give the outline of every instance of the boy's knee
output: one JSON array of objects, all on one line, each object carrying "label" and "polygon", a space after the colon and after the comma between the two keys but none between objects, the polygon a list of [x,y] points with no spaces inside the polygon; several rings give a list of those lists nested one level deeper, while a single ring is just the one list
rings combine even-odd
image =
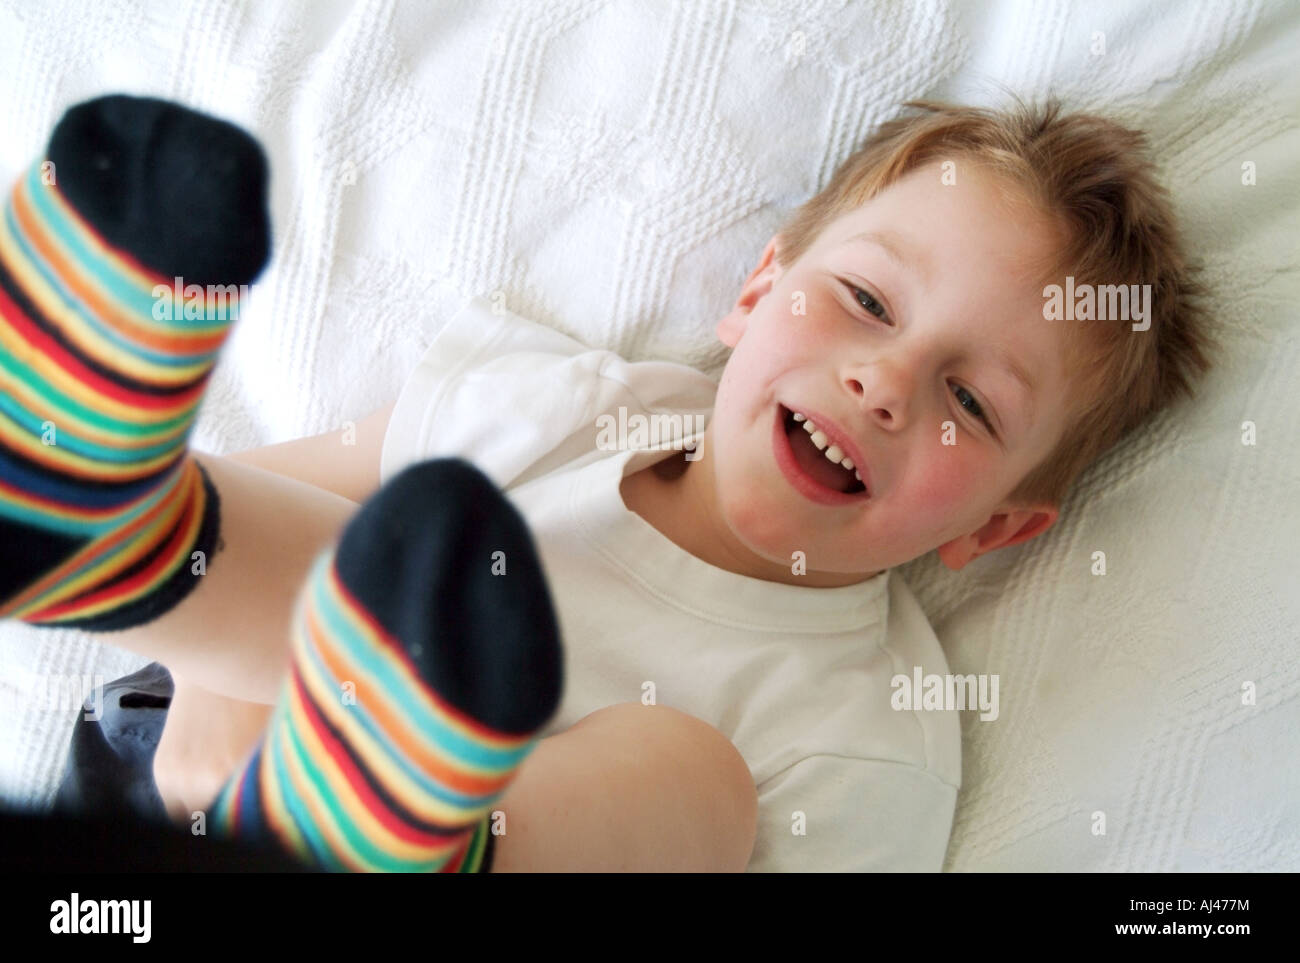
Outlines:
[{"label": "boy's knee", "polygon": [[622,703],[602,709],[587,718],[604,715],[603,722],[635,732],[638,743],[645,747],[645,757],[662,765],[676,797],[695,807],[699,814],[700,845],[707,848],[718,871],[742,872],[749,860],[757,832],[757,792],[750,769],[737,748],[722,732],[697,717],[667,706],[646,706],[639,703]]}]

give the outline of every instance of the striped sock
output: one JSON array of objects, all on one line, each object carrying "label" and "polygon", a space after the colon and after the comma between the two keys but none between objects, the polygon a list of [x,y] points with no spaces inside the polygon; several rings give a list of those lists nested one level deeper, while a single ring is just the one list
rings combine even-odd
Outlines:
[{"label": "striped sock", "polygon": [[[186,446],[209,376],[238,308],[238,290],[259,273],[269,253],[265,159],[257,142],[236,127],[160,100],[112,95],[72,107],[55,128],[44,160],[34,164],[9,193],[0,222],[0,616],[34,624],[107,631],[148,622],[177,604],[198,582],[197,552],[210,557],[220,527],[217,492]],[[181,287],[181,303],[159,295]]]},{"label": "striped sock", "polygon": [[281,847],[312,866],[335,871],[480,872],[489,870],[493,836],[488,830],[491,806],[504,792],[558,704],[562,686],[562,647],[543,571],[524,520],[484,474],[464,460],[443,458],[412,465],[391,480],[357,510],[335,549],[318,555],[295,609],[290,673],[261,744],[244,769],[232,778],[213,805],[213,822],[219,834]]}]

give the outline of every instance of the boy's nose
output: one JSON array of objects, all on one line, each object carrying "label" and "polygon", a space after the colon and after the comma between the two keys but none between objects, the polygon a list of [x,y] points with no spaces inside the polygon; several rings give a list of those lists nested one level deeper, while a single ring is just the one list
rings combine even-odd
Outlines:
[{"label": "boy's nose", "polygon": [[912,404],[913,379],[904,367],[887,359],[877,359],[859,367],[849,379],[849,385],[861,407],[875,423],[886,430],[899,431],[907,424]]}]

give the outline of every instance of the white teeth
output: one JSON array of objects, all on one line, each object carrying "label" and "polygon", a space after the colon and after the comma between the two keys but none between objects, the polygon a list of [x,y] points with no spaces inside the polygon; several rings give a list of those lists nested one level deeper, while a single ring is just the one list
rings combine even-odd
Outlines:
[{"label": "white teeth", "polygon": [[854,469],[854,464],[850,458],[846,457],[842,449],[837,445],[832,444],[828,446],[829,440],[825,433],[817,429],[813,421],[801,413],[793,412],[793,417],[796,422],[802,422],[804,429],[810,433],[812,443],[832,462],[840,465],[847,470],[852,470],[856,479],[862,481],[860,473]]}]

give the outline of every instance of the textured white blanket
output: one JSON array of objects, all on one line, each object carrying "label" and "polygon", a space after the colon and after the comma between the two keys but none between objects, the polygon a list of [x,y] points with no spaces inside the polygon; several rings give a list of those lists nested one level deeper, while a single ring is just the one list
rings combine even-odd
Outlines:
[{"label": "textured white blanket", "polygon": [[[534,0],[514,2],[127,0],[95,4],[0,0],[0,175],[9,180],[35,156],[65,106],[113,90],[170,97],[246,125],[264,142],[272,161],[275,256],[218,369],[195,433],[197,448],[220,453],[333,429],[392,399],[440,323],[470,295],[499,296],[510,309],[633,359],[666,358],[717,372],[725,351],[712,334],[781,217],[816,190],[860,138],[912,96],[999,103],[998,83],[1029,97],[1056,91],[1070,106],[1103,110],[1149,131],[1195,250],[1213,286],[1225,352],[1201,399],[1155,422],[1089,473],[1050,534],[952,575],[927,556],[905,568],[957,672],[999,673],[1002,707],[996,723],[964,719],[964,780],[947,865],[950,870],[1300,869],[1300,512],[1300,420],[1296,416],[1300,142],[1294,50],[1300,49],[1300,8],[1283,2],[902,4],[805,0]],[[25,804],[47,803],[65,754],[72,713],[56,684],[84,674],[112,679],[143,662],[75,634],[0,626],[0,792]],[[1105,552],[1106,575],[1092,575],[1094,552]]]}]

